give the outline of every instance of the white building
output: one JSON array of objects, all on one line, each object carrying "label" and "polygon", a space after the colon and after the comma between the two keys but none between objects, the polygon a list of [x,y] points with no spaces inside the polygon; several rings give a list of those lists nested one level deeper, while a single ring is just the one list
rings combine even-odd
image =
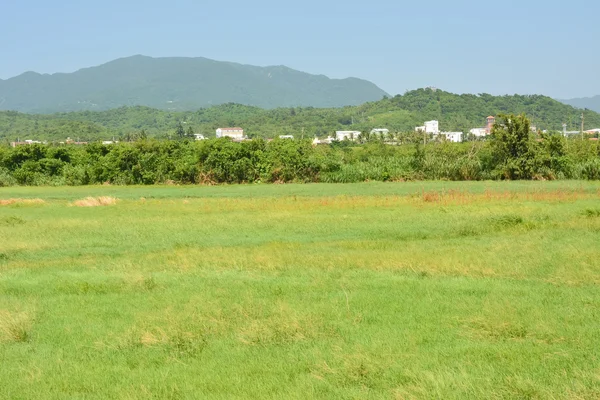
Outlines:
[{"label": "white building", "polygon": [[240,140],[244,139],[244,131],[242,128],[236,127],[232,127],[234,128],[218,128],[216,131],[216,137],[218,138],[227,137]]},{"label": "white building", "polygon": [[435,135],[439,133],[439,122],[436,120],[431,120],[433,121],[429,121],[425,122],[424,126],[420,126],[415,128],[416,133],[417,132],[424,132],[426,133]]},{"label": "white building", "polygon": [[207,139],[203,136],[205,135],[199,134],[194,134],[195,140],[197,141],[204,140]]},{"label": "white building", "polygon": [[487,130],[486,128],[474,128],[469,131],[471,134],[477,137],[483,137],[488,135]]},{"label": "white building", "polygon": [[281,135],[280,134],[279,139],[294,139],[294,136],[292,135]]},{"label": "white building", "polygon": [[434,121],[429,121],[425,122],[425,132],[436,135],[435,134],[439,133],[439,122],[436,120],[432,120]]},{"label": "white building", "polygon": [[335,139],[339,141],[341,141],[347,139],[352,141],[357,139],[361,133],[360,131],[336,131],[336,135]]},{"label": "white building", "polygon": [[335,139],[329,136],[325,139],[323,139],[321,140],[316,137],[314,139],[312,143],[313,145],[326,144],[331,144],[334,140]]},{"label": "white building", "polygon": [[440,136],[444,136],[446,140],[456,143],[462,142],[462,138],[463,134],[462,132],[443,132],[439,133]]},{"label": "white building", "polygon": [[[11,146],[14,147],[25,145],[42,144],[42,142],[41,141],[31,140],[24,140],[26,141],[21,141],[11,142]],[[43,144],[46,144],[46,142],[43,142]]]}]

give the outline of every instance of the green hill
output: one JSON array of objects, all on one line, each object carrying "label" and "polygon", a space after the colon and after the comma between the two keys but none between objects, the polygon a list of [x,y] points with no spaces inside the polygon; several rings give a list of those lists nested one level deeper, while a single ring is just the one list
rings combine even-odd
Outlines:
[{"label": "green hill", "polygon": [[[18,137],[24,139],[64,140],[68,136],[85,140],[109,139],[113,136],[125,137],[129,134],[143,130],[150,136],[163,137],[173,136],[180,123],[184,129],[214,137],[215,128],[227,126],[242,126],[250,137],[272,137],[283,134],[304,135],[308,137],[330,135],[336,130],[350,130],[368,131],[374,128],[387,128],[395,132],[412,131],[426,120],[438,119],[442,130],[468,132],[471,128],[484,126],[486,116],[504,113],[526,113],[538,128],[556,131],[561,130],[563,122],[567,123],[569,130],[578,130],[581,111],[545,96],[528,96],[457,95],[439,90],[419,89],[402,95],[356,106],[339,108],[320,108],[304,107],[265,109],[231,103],[192,111],[180,112],[161,110],[145,107],[124,107],[101,112],[87,111],[46,115],[0,112],[0,138],[13,140]],[[600,127],[600,114],[586,110],[586,127]]]},{"label": "green hill", "polygon": [[46,113],[91,110],[100,111],[126,106],[144,106],[173,111],[191,110],[231,102],[268,108],[296,106],[334,107],[356,105],[382,98],[386,93],[371,82],[354,78],[332,79],[322,75],[312,75],[281,66],[261,67],[216,61],[204,58],[154,58],[142,56],[136,56],[113,61],[97,67],[83,69],[73,73],[45,75],[31,72],[0,82],[0,110],[9,110],[33,113]]}]

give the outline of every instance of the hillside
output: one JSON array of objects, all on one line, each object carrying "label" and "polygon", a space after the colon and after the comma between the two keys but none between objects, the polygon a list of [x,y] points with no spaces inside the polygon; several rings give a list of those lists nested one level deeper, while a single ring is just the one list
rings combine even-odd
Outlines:
[{"label": "hillside", "polygon": [[299,106],[332,107],[361,104],[365,102],[381,99],[386,93],[371,82],[354,78],[332,79],[322,75],[313,75],[281,66],[261,67],[216,61],[204,58],[154,58],[142,56],[135,56],[116,60],[100,66],[83,69],[73,73],[61,73],[46,75],[30,72],[0,82],[0,110],[9,110],[32,113],[48,113],[90,110],[101,111],[126,106],[146,106],[165,110],[180,111],[191,110],[231,102],[268,108]]},{"label": "hillside", "polygon": [[[0,112],[0,139],[13,140],[17,138],[63,140],[68,136],[85,140],[109,139],[113,136],[125,138],[129,134],[145,130],[148,135],[158,137],[173,137],[179,122],[187,130],[213,137],[216,127],[240,125],[250,137],[272,137],[283,134],[301,135],[303,131],[305,137],[326,136],[340,129],[348,129],[366,131],[375,128],[386,128],[398,132],[412,131],[426,120],[438,119],[442,130],[468,132],[471,128],[484,126],[486,116],[504,113],[526,113],[538,128],[557,131],[562,129],[562,123],[566,122],[569,130],[578,130],[581,110],[569,106],[545,96],[525,96],[457,95],[439,90],[419,89],[405,94],[353,107],[333,108],[321,108],[303,107],[273,109],[269,110],[236,104],[226,104],[188,112],[175,112],[142,107],[126,107],[100,112],[89,111],[48,115],[24,114],[13,112]],[[600,127],[600,114],[586,110],[586,127]]]},{"label": "hillside", "polygon": [[584,98],[578,98],[566,100],[558,100],[566,104],[579,108],[592,110],[596,112],[600,112],[600,95],[597,96]]}]

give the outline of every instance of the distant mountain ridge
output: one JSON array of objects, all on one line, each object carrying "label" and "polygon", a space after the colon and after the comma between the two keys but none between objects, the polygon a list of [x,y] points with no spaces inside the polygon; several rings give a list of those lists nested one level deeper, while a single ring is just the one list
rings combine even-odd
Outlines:
[{"label": "distant mountain ridge", "polygon": [[0,80],[0,109],[32,113],[48,113],[92,110],[101,111],[124,106],[146,106],[165,110],[186,111],[219,104],[236,103],[267,108],[307,106],[318,107],[337,107],[360,104],[381,99],[388,94],[371,82],[357,78],[331,79],[323,75],[313,75],[282,66],[260,67],[212,60],[205,58],[155,58],[137,55],[112,61],[96,67],[84,68],[72,73],[41,74],[28,72],[7,80]]},{"label": "distant mountain ridge", "polygon": [[565,100],[558,100],[565,104],[573,106],[579,108],[592,110],[596,112],[600,112],[600,95],[596,96],[583,98],[577,98]]}]

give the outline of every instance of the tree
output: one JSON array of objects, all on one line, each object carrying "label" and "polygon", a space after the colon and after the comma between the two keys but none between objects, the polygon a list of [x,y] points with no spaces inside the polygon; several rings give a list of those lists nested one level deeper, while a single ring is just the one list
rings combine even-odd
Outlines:
[{"label": "tree", "polygon": [[523,114],[516,116],[511,114],[509,115],[500,115],[501,122],[495,124],[492,130],[492,140],[491,144],[497,171],[506,179],[529,179],[533,177],[535,152],[531,135],[530,120]]},{"label": "tree", "polygon": [[186,135],[189,138],[193,138],[194,136],[194,131],[192,127],[190,127],[192,126],[188,127]]},{"label": "tree", "polygon": [[176,129],[176,134],[177,138],[182,139],[184,138],[185,134],[184,128],[183,127],[181,123],[182,122],[179,122]]}]

